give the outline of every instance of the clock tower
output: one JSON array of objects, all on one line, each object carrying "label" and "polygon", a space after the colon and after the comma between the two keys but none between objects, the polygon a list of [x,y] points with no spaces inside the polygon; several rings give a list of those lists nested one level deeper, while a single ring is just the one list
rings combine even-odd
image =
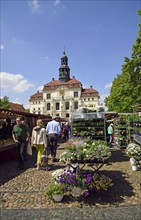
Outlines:
[{"label": "clock tower", "polygon": [[64,82],[66,82],[70,80],[70,69],[68,65],[68,58],[65,52],[65,51],[64,49],[63,56],[61,58],[61,65],[59,69],[59,81]]}]

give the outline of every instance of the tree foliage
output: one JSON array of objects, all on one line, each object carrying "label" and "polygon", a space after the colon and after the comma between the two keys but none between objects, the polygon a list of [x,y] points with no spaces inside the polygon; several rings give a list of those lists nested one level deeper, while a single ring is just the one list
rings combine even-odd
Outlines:
[{"label": "tree foliage", "polygon": [[9,103],[9,99],[6,95],[4,98],[0,98],[0,108],[9,109],[10,107]]},{"label": "tree foliage", "polygon": [[108,108],[108,111],[125,112],[132,112],[133,110],[132,106],[139,104],[141,104],[141,10],[139,10],[138,13],[140,17],[140,22],[139,27],[138,36],[135,43],[132,47],[132,51],[131,58],[130,60],[128,57],[123,58],[125,63],[122,66],[122,73],[117,75],[117,76],[113,81],[109,96],[105,98],[105,103]]}]

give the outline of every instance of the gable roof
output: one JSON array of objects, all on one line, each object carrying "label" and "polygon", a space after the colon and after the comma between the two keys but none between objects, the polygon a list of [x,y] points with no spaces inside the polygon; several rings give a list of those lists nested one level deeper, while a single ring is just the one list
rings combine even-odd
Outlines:
[{"label": "gable roof", "polygon": [[62,85],[62,86],[66,86],[68,88],[81,88],[81,83],[77,80],[74,78],[71,79],[66,82],[62,82],[58,80],[54,80],[54,77],[53,80],[48,83],[44,85],[43,91],[54,90],[58,88],[58,87]]},{"label": "gable roof", "polygon": [[82,89],[81,97],[98,97],[99,95],[98,91],[94,89],[91,87],[89,88]]},{"label": "gable roof", "polygon": [[43,98],[43,92],[36,91],[38,92],[36,93],[31,96],[30,97],[29,101],[30,101],[33,100],[31,101],[36,100],[42,100]]},{"label": "gable roof", "polygon": [[8,109],[22,112],[25,112],[25,109],[22,104],[15,103],[9,102],[10,108]]}]

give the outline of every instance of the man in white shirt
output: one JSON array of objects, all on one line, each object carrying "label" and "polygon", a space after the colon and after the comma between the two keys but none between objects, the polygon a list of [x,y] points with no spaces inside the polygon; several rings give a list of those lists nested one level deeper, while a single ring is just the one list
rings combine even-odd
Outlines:
[{"label": "man in white shirt", "polygon": [[56,162],[56,154],[58,139],[60,135],[61,131],[61,127],[59,122],[57,118],[53,118],[52,121],[48,122],[47,126],[46,127],[46,132],[48,139],[50,147],[52,159],[53,162]]}]

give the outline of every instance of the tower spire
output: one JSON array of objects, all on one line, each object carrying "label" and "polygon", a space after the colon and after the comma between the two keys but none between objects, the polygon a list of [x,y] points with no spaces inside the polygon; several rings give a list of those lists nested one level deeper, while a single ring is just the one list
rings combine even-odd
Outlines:
[{"label": "tower spire", "polygon": [[59,69],[59,80],[62,82],[68,82],[66,81],[70,80],[70,69],[68,65],[68,58],[66,54],[65,48],[64,46],[63,56],[61,58],[61,67]]}]

